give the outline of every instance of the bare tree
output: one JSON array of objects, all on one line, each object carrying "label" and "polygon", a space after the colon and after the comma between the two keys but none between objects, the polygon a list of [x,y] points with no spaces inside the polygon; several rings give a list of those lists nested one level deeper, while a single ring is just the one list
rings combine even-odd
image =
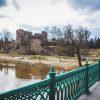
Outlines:
[{"label": "bare tree", "polygon": [[0,51],[3,47],[3,43],[4,45],[3,40],[2,32],[0,32]]},{"label": "bare tree", "polygon": [[3,43],[4,45],[3,41],[2,37],[1,39],[0,37],[0,51],[3,47]]},{"label": "bare tree", "polygon": [[[70,45],[71,45],[75,48],[76,52],[78,58],[79,66],[82,66],[81,59],[81,49],[83,45],[84,41],[84,37],[85,37],[87,31],[84,29],[86,28],[80,27],[76,29],[73,29],[71,25],[66,25],[68,26],[64,26],[66,27],[64,33],[65,33],[65,37]],[[88,40],[88,37],[87,38]]]},{"label": "bare tree", "polygon": [[3,30],[3,34],[4,46],[4,50],[7,54],[8,53],[10,45],[9,40],[10,42],[11,34],[9,31],[5,30]]},{"label": "bare tree", "polygon": [[68,38],[68,32],[72,33],[71,32],[73,33],[73,29],[72,29],[71,25],[67,25],[65,26],[64,26],[62,30],[63,30],[63,31],[64,45],[66,47],[64,47],[66,50],[66,54],[71,57],[74,57],[75,51],[75,50],[72,44],[68,43],[70,42]]},{"label": "bare tree", "polygon": [[56,47],[56,52],[59,58],[60,63],[61,61],[60,53],[61,49],[60,40],[62,37],[62,32],[60,28],[56,26],[52,26],[54,27],[51,27],[50,33],[52,34],[52,39],[55,39],[56,45],[57,49]]},{"label": "bare tree", "polygon": [[[46,51],[48,55],[49,50],[48,49],[49,43],[48,45],[48,40],[45,40],[43,43],[43,44],[46,48]],[[49,32],[50,31],[48,26],[44,28],[44,31],[47,32],[48,35]]]},{"label": "bare tree", "polygon": [[[90,32],[86,29],[84,29],[84,53],[86,58],[88,54],[87,52],[89,51],[87,51],[88,47],[88,40],[91,34],[91,32]],[[92,43],[92,45],[93,45],[93,44]]]}]

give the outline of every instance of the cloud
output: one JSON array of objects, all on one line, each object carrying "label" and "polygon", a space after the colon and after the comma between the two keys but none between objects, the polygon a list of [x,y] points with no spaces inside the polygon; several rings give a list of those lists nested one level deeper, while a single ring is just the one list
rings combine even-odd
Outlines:
[{"label": "cloud", "polygon": [[0,7],[6,6],[7,2],[7,0],[0,0]]},{"label": "cloud", "polygon": [[100,0],[67,0],[67,1],[71,6],[72,7],[76,9],[85,9],[89,10],[96,11],[100,10]]},{"label": "cloud", "polygon": [[10,19],[12,18],[6,15],[0,14],[0,18],[5,18]]},{"label": "cloud", "polygon": [[50,0],[51,4],[53,5],[57,5],[57,4],[62,2],[64,0]]},{"label": "cloud", "polygon": [[29,30],[33,30],[34,29],[31,25],[25,24],[19,24],[19,27]]},{"label": "cloud", "polygon": [[[7,6],[0,9],[0,30],[2,30],[4,28],[8,28],[11,32],[15,34],[15,33],[18,28],[23,28],[23,29],[32,31],[33,33],[42,30],[44,26],[48,26],[57,25],[61,26],[67,24],[72,24],[72,25],[77,27],[78,26],[83,26],[88,28],[93,31],[93,29],[96,33],[96,30],[100,29],[100,24],[99,16],[100,18],[99,6],[99,2],[97,5],[98,0],[93,0],[95,1],[90,2],[90,0],[85,1],[81,0],[3,0],[3,1],[7,1]],[[87,13],[85,12],[87,11],[83,9],[88,9]],[[72,7],[75,8],[77,9],[72,9]],[[89,10],[90,8],[94,10]],[[88,13],[91,12],[93,13]],[[67,1],[67,3],[65,2]]]},{"label": "cloud", "polygon": [[42,29],[38,27],[33,26],[28,24],[19,24],[19,28],[25,29],[25,30],[33,32],[33,33],[36,32],[42,31]]},{"label": "cloud", "polygon": [[14,6],[16,10],[20,10],[20,7],[17,1],[16,0],[12,0],[13,4],[13,6]]}]

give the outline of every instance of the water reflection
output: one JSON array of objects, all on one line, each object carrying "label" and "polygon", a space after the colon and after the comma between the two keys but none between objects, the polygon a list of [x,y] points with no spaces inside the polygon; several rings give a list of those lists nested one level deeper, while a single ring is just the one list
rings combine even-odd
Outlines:
[{"label": "water reflection", "polygon": [[[8,74],[9,72],[9,70],[15,71],[15,74],[17,78],[28,79],[33,79],[31,78],[38,79],[45,79],[46,78],[48,73],[50,70],[50,69],[49,65],[42,64],[40,63],[41,64],[36,64],[32,65],[21,63],[10,63],[7,61],[1,61],[0,59],[0,69],[1,73],[3,70],[5,74]],[[63,73],[67,70],[60,68],[56,68],[56,73],[58,74]]]},{"label": "water reflection", "polygon": [[13,70],[14,72],[15,68],[15,65],[11,63],[7,62],[9,61],[4,61],[0,60],[0,69],[1,73],[3,70],[5,74],[8,74],[9,70]]},{"label": "water reflection", "polygon": [[[0,60],[0,92],[5,91],[19,87],[21,87],[21,86],[37,82],[38,81],[45,79],[48,77],[48,73],[50,70],[50,66],[45,64],[38,64],[40,63],[32,65],[21,63],[12,62]],[[56,68],[56,73],[58,74],[63,73],[67,70],[60,68]],[[8,82],[9,84],[9,85],[7,84]]]},{"label": "water reflection", "polygon": [[16,71],[15,69],[16,75],[16,77],[21,78],[27,79],[25,78],[29,79],[33,79],[31,78],[38,79],[45,79],[46,78],[49,71],[50,70],[48,66],[43,64],[37,64],[33,65],[25,64],[19,64],[21,63],[18,64],[17,62],[16,67]]}]

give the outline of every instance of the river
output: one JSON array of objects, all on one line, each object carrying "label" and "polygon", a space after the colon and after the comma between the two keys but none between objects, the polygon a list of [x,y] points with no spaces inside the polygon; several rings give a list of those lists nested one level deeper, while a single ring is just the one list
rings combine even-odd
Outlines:
[{"label": "river", "polygon": [[[4,60],[0,60],[0,92],[3,92],[18,88],[24,86],[38,82],[49,77],[48,73],[50,70],[50,65],[43,64],[39,63],[33,65],[26,63],[12,62]],[[58,74],[66,72],[66,70],[62,68],[56,68],[56,73]]]}]

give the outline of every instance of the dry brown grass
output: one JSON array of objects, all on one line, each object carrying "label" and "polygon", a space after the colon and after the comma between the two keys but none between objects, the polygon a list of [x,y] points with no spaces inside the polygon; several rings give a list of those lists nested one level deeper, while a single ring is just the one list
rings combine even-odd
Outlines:
[{"label": "dry brown grass", "polygon": [[[27,56],[29,55],[2,55],[1,53],[0,58],[3,59],[16,62],[20,62],[23,63],[21,62],[25,63],[34,64],[39,63],[49,65],[49,67],[53,65],[56,67],[54,68],[61,68],[67,70],[67,71],[72,70],[78,68],[79,68],[78,61],[77,62],[77,57],[63,57],[65,56],[61,57],[61,63],[58,58],[59,57],[51,56],[42,56],[38,55],[34,57],[32,56],[34,55]],[[91,60],[91,56],[90,59],[89,63],[95,63],[96,60],[92,59]],[[44,59],[39,59],[39,57],[42,57]],[[85,63],[86,62],[82,62],[83,66]],[[30,58],[34,58],[35,59],[30,59]]]}]

